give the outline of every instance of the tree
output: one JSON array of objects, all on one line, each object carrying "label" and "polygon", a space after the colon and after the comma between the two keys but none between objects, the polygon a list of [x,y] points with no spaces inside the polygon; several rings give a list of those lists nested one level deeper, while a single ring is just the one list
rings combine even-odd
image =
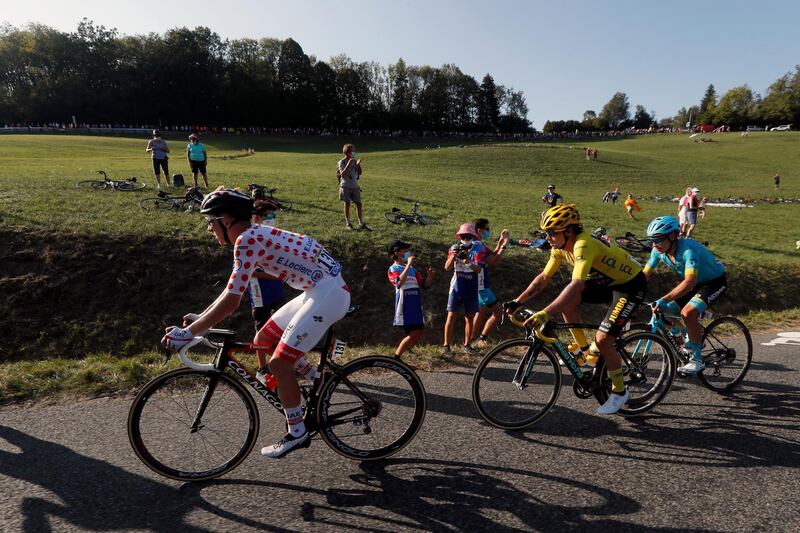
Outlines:
[{"label": "tree", "polygon": [[640,129],[646,129],[651,127],[654,121],[654,117],[646,111],[645,107],[641,105],[637,105],[633,120],[633,124],[635,128]]},{"label": "tree", "polygon": [[309,57],[304,53],[302,48],[294,39],[289,38],[282,42],[278,64],[277,79],[281,94],[281,124],[287,126],[308,126],[313,120],[314,111],[308,109],[308,102],[313,101],[312,86],[312,69]]},{"label": "tree", "polygon": [[487,73],[484,77],[480,86],[478,105],[478,125],[481,131],[488,132],[495,132],[498,126],[500,114],[499,103],[497,95],[497,87],[491,75]]},{"label": "tree", "polygon": [[699,115],[696,120],[698,124],[712,124],[714,119],[715,110],[717,105],[717,99],[715,89],[713,84],[710,84],[707,88],[699,106]]},{"label": "tree", "polygon": [[602,109],[600,113],[599,118],[603,119],[612,129],[618,128],[625,121],[630,119],[629,101],[626,94],[621,92],[617,92]]},{"label": "tree", "polygon": [[768,90],[767,96],[759,103],[757,111],[758,117],[766,124],[776,124],[792,122],[793,117],[792,106],[791,81],[791,74],[787,73],[771,84]]},{"label": "tree", "polygon": [[745,85],[731,89],[722,96],[716,109],[715,115],[716,123],[726,125],[732,128],[741,128],[745,126],[754,119],[757,100],[749,86]]}]

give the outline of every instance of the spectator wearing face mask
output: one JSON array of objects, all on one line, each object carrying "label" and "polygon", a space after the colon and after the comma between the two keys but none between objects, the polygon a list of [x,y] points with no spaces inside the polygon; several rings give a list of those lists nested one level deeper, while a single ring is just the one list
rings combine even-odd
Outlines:
[{"label": "spectator wearing face mask", "polygon": [[400,358],[405,352],[418,343],[424,333],[424,317],[422,305],[421,290],[429,288],[436,274],[435,270],[431,267],[427,267],[427,276],[423,277],[414,265],[416,258],[411,249],[411,244],[396,239],[389,245],[388,252],[389,256],[393,261],[388,270],[388,278],[395,290],[395,309],[393,321],[393,326],[403,329],[405,336],[395,350],[395,357]]},{"label": "spectator wearing face mask", "polygon": [[479,261],[485,254],[485,246],[480,241],[473,225],[469,223],[463,223],[455,234],[459,241],[450,247],[444,267],[446,271],[453,270],[448,298],[447,311],[448,312],[444,330],[444,340],[442,355],[447,356],[451,355],[450,342],[454,331],[456,315],[463,312],[465,319],[464,351],[471,355],[479,353],[470,344],[473,323],[479,308],[479,299],[478,290],[479,284],[478,275],[482,270],[482,266]]},{"label": "spectator wearing face mask", "polygon": [[[482,271],[478,275],[478,292],[480,308],[475,318],[472,334],[478,348],[486,347],[488,336],[502,316],[502,308],[491,288],[489,273],[489,267],[494,267],[499,261],[509,242],[509,233],[508,229],[503,229],[493,250],[485,248],[478,260],[482,267]],[[479,218],[472,221],[481,242],[485,245],[492,236],[489,219]]]}]

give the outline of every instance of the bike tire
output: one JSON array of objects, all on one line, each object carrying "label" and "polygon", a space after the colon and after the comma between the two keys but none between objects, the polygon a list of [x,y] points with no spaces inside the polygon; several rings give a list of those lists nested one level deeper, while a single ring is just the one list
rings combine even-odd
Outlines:
[{"label": "bike tire", "polygon": [[433,217],[425,215],[418,215],[417,221],[418,219],[419,224],[424,225],[440,225],[440,221],[437,219]]},{"label": "bike tire", "polygon": [[156,198],[148,198],[142,199],[139,203],[140,207],[145,211],[168,210],[172,210],[177,209],[172,199],[155,197]]},{"label": "bike tire", "polygon": [[291,201],[282,199],[274,198],[270,199],[276,202],[279,210],[283,212],[287,212],[291,210],[293,206],[293,204]]},{"label": "bike tire", "polygon": [[[341,455],[350,459],[366,461],[385,458],[401,450],[416,436],[422,425],[426,412],[426,394],[422,381],[408,365],[394,358],[379,356],[368,356],[352,361],[345,365],[322,386],[317,405],[317,413],[319,433],[328,446]],[[360,395],[365,397],[367,401],[361,400]]]},{"label": "bike tire", "polygon": [[[737,318],[729,316],[723,316],[712,321],[704,330],[701,352],[707,367],[697,375],[699,380],[709,389],[722,394],[729,392],[742,382],[751,365],[753,349],[752,338],[745,324]],[[743,348],[738,349],[730,344],[733,339]]]},{"label": "bike tire", "polygon": [[641,253],[650,251],[651,250],[639,241],[633,238],[623,237],[615,237],[614,240],[617,245],[628,251],[632,253]]},{"label": "bike tire", "polygon": [[[187,368],[180,368],[163,374],[148,382],[137,394],[130,409],[127,426],[129,439],[135,453],[146,466],[158,474],[180,481],[200,481],[218,477],[237,467],[251,452],[258,436],[260,423],[258,410],[254,400],[242,383],[227,374],[214,371],[198,371]],[[212,377],[218,378],[199,429],[192,431],[190,427],[200,401],[211,382]],[[210,465],[199,467],[200,460],[207,460]],[[238,416],[244,419],[240,425],[233,421]],[[230,446],[234,438],[239,447]],[[231,427],[231,437],[226,437]],[[215,429],[207,429],[213,423]]]},{"label": "bike tire", "polygon": [[142,190],[146,187],[146,183],[137,181],[122,181],[117,183],[117,188],[119,191],[126,192],[138,191]]},{"label": "bike tire", "polygon": [[[650,411],[660,403],[669,391],[674,380],[676,355],[672,344],[661,335],[647,331],[637,331],[620,337],[617,341],[616,347],[622,358],[625,384],[631,399],[617,412],[624,416],[636,416]],[[607,400],[611,390],[611,384],[604,361],[601,357],[595,369],[601,376],[601,385],[594,394],[601,406]]]},{"label": "bike tire", "polygon": [[[499,344],[489,351],[478,365],[474,373],[472,388],[473,403],[483,419],[492,425],[507,430],[519,430],[530,426],[538,421],[551,410],[558,398],[562,384],[562,376],[557,357],[548,346],[541,345],[534,354],[530,352],[534,342],[529,339],[512,339]],[[532,371],[521,389],[513,381],[521,365],[527,366],[530,358],[534,359]],[[512,419],[516,414],[520,414],[518,419]]]},{"label": "bike tire", "polygon": [[391,223],[396,224],[402,224],[405,220],[404,216],[397,212],[384,212],[384,218]]},{"label": "bike tire", "polygon": [[83,190],[99,190],[107,188],[107,182],[100,180],[84,180],[76,183],[76,188]]}]

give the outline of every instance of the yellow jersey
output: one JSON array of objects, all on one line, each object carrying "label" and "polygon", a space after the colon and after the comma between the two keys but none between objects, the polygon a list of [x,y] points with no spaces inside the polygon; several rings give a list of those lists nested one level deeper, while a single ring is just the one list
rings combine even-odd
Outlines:
[{"label": "yellow jersey", "polygon": [[563,260],[569,265],[573,266],[572,280],[590,281],[602,285],[621,285],[631,280],[642,271],[642,266],[624,250],[612,242],[607,242],[584,231],[577,235],[572,253],[559,249],[552,248],[549,260],[543,271],[545,275],[552,277],[557,271]]}]

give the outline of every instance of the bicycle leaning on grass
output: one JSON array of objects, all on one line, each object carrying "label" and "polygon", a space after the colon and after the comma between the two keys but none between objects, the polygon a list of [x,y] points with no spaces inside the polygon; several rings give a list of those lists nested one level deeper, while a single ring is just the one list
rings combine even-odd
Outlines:
[{"label": "bicycle leaning on grass", "polygon": [[406,223],[410,224],[415,223],[422,225],[439,225],[440,221],[433,217],[423,214],[419,210],[419,202],[414,202],[414,203],[411,213],[407,214],[401,212],[400,208],[393,207],[391,211],[384,213],[384,218],[388,221],[394,224],[399,224]]},{"label": "bicycle leaning on grass", "polygon": [[293,206],[292,202],[288,200],[275,197],[274,194],[278,189],[252,183],[247,186],[253,198],[257,200],[264,200],[268,199],[275,203],[278,209],[285,212],[291,210]]},{"label": "bicycle leaning on grass", "polygon": [[159,191],[156,197],[142,199],[139,203],[141,208],[146,211],[163,210],[175,210],[187,212],[198,211],[204,197],[199,187],[188,187],[184,196],[175,196],[165,192]]},{"label": "bicycle leaning on grass", "polygon": [[[748,329],[742,321],[732,316],[719,316],[714,318],[711,312],[707,310],[701,319],[705,324],[701,323],[703,329],[701,354],[706,368],[697,374],[700,382],[708,388],[719,393],[728,393],[742,382],[751,364],[753,349],[752,339]],[[660,335],[672,344],[676,358],[676,366],[688,363],[691,355],[683,350],[685,331],[685,327],[681,317],[668,314],[653,310],[649,323],[635,323],[630,325],[630,332],[648,331]],[[637,349],[647,354],[649,350],[648,340],[640,339]]]},{"label": "bicycle leaning on grass", "polygon": [[98,169],[97,173],[102,175],[103,180],[84,180],[76,183],[76,188],[84,190],[116,190],[126,192],[142,190],[146,187],[145,183],[137,180],[135,176],[122,180],[113,180],[108,178],[106,172]]},{"label": "bicycle leaning on grass", "polygon": [[[500,343],[486,354],[474,372],[472,388],[473,401],[478,411],[487,422],[503,429],[516,430],[530,426],[542,418],[555,404],[562,386],[560,359],[573,377],[573,391],[578,398],[585,399],[593,397],[602,405],[607,400],[611,390],[611,383],[602,356],[594,368],[582,368],[555,333],[559,330],[574,328],[598,329],[599,325],[578,323],[557,323],[550,321],[540,329],[527,328],[525,336]],[[624,416],[638,415],[653,409],[667,394],[675,376],[674,348],[663,336],[647,331],[638,331],[616,338],[615,348],[622,359],[625,383],[631,397],[619,413]],[[535,313],[531,309],[519,308],[509,317],[513,324],[524,327],[524,321]],[[642,348],[646,342],[648,350],[645,354]]]},{"label": "bicycle leaning on grass", "polygon": [[[250,453],[259,435],[260,420],[258,408],[248,386],[283,415],[281,402],[276,392],[258,381],[253,373],[234,357],[233,353],[253,353],[264,346],[234,341],[235,331],[212,328],[205,337],[196,337],[177,353],[185,367],[166,372],[144,385],[135,398],[129,412],[128,431],[130,442],[137,456],[152,470],[164,476],[181,481],[198,481],[218,477],[238,466]],[[357,460],[373,460],[385,458],[401,450],[415,437],[423,422],[426,411],[426,394],[421,380],[409,366],[397,359],[380,356],[365,356],[341,365],[333,360],[344,353],[345,343],[336,339],[332,326],[326,334],[318,368],[322,376],[310,386],[300,386],[304,404],[304,422],[313,436],[318,434],[330,448],[345,457]],[[194,361],[187,355],[191,348],[201,344],[217,349],[212,363],[202,364]],[[346,315],[351,316],[358,308],[352,307]]]}]

